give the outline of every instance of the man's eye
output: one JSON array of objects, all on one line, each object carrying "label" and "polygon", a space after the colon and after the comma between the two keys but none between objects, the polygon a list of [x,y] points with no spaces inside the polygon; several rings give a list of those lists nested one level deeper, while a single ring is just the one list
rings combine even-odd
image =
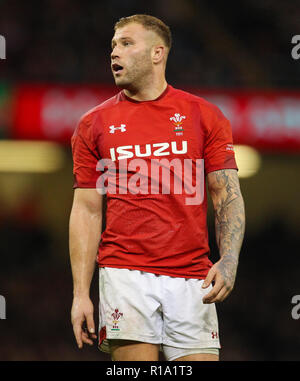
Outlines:
[{"label": "man's eye", "polygon": [[131,45],[129,44],[131,43],[127,42],[122,43],[126,46]]}]

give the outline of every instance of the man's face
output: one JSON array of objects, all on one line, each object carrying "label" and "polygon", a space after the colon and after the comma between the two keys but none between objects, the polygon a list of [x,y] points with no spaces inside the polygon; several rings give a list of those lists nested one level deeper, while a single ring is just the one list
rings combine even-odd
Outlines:
[{"label": "man's face", "polygon": [[155,40],[155,36],[154,32],[147,30],[141,25],[137,23],[131,23],[117,29],[112,40],[111,66],[116,85],[122,88],[126,88],[135,87],[141,85],[145,79],[153,72],[153,68],[151,56],[151,49]]}]

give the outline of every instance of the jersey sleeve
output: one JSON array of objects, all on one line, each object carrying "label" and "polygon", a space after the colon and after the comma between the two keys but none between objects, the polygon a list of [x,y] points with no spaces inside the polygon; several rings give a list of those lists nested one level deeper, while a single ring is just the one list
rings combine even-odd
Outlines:
[{"label": "jersey sleeve", "polygon": [[97,147],[94,140],[93,131],[93,125],[91,122],[87,122],[83,119],[81,119],[78,124],[71,139],[71,143],[73,159],[73,169],[74,181],[73,188],[96,188],[96,182],[100,174],[96,169],[98,161],[100,160],[100,156],[98,152]]},{"label": "jersey sleeve", "polygon": [[208,131],[204,148],[204,158],[205,174],[214,171],[224,169],[238,169],[235,158],[231,126],[229,122],[217,107],[213,116],[210,120],[210,128]]}]

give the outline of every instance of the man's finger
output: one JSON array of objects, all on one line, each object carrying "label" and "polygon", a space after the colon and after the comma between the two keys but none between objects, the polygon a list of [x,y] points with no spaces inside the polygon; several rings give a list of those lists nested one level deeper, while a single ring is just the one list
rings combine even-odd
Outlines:
[{"label": "man's finger", "polygon": [[206,288],[210,285],[214,278],[216,274],[216,271],[214,267],[212,267],[209,271],[202,285],[202,288]]},{"label": "man's finger", "polygon": [[215,298],[220,291],[224,285],[224,283],[223,278],[217,275],[216,275],[215,279],[216,277],[215,283],[213,287],[209,293],[204,296],[202,300],[204,304],[205,303],[211,303],[211,300]]},{"label": "man's finger", "polygon": [[93,345],[93,341],[89,338],[89,336],[86,332],[82,331],[81,337],[83,342],[86,344]]},{"label": "man's finger", "polygon": [[93,316],[93,314],[91,313],[87,315],[86,318],[88,332],[94,336],[93,334],[95,334],[95,326]]},{"label": "man's finger", "polygon": [[210,303],[215,303],[222,302],[226,297],[229,293],[228,289],[224,286],[223,286],[219,292],[218,292],[216,296],[214,296],[211,300],[210,298]]},{"label": "man's finger", "polygon": [[83,345],[81,337],[82,331],[81,323],[79,320],[78,322],[74,322],[73,327],[73,329],[76,341],[79,348],[82,348]]}]

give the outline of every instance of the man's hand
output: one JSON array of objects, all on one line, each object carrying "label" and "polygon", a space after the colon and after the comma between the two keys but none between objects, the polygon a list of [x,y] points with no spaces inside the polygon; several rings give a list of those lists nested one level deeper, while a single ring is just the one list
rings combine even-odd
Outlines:
[{"label": "man's hand", "polygon": [[235,280],[237,269],[237,264],[236,260],[229,255],[225,255],[217,262],[213,265],[209,271],[205,280],[203,283],[202,288],[207,288],[213,281],[214,283],[213,288],[208,294],[204,296],[202,300],[204,304],[212,303],[221,302],[230,294],[233,288]]},{"label": "man's hand", "polygon": [[[93,315],[94,309],[93,305],[89,297],[80,297],[74,296],[73,303],[71,313],[71,320],[73,327],[74,334],[77,342],[77,344],[80,349],[83,347],[83,343],[93,345],[93,339],[97,339],[97,335],[95,333],[95,327]],[[86,328],[83,326],[86,325]]]}]

